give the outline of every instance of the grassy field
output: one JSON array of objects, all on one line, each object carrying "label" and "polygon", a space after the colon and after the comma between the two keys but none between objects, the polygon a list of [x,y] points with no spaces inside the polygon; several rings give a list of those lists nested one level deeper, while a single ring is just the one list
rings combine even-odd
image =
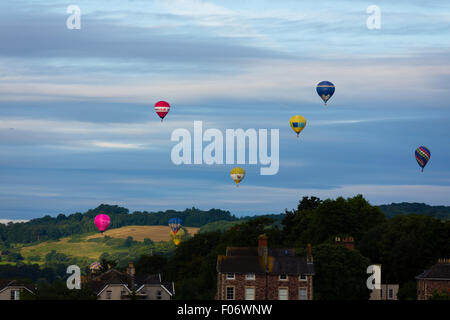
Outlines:
[{"label": "grassy field", "polygon": [[[134,240],[142,241],[146,238],[148,238],[155,242],[160,241],[170,241],[170,228],[167,226],[127,226],[125,227],[108,230],[103,233],[105,235],[114,238],[121,238],[125,239],[129,236],[132,236]],[[199,228],[188,227],[184,227],[185,230],[189,232],[190,235],[194,236],[199,230]],[[104,236],[101,234],[97,234],[86,237],[87,239],[98,238]]]},{"label": "grassy field", "polygon": [[[146,237],[155,242],[164,241],[171,241],[169,233],[171,229],[167,226],[127,226],[125,227],[108,230],[102,234],[92,234],[76,235],[74,238],[70,237],[62,238],[57,241],[47,241],[34,245],[21,247],[20,252],[27,262],[32,262],[30,258],[40,256],[40,261],[33,261],[33,263],[42,264],[47,254],[53,250],[59,253],[63,253],[69,256],[94,261],[98,259],[102,253],[107,252],[110,254],[127,253],[128,248],[117,248],[106,243],[97,241],[100,237],[108,236],[112,238],[126,239],[130,235],[135,241],[143,241]],[[184,228],[192,236],[198,232],[199,228],[194,228],[188,227]]]}]

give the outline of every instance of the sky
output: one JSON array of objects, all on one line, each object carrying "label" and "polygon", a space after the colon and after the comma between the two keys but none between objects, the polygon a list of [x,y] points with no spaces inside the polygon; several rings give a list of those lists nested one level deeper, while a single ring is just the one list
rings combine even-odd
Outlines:
[{"label": "sky", "polygon": [[[202,209],[221,208],[238,216],[281,212],[294,208],[303,196],[317,196],[321,198],[351,197],[361,193],[373,205],[395,202],[422,202],[432,205],[450,205],[450,101],[450,2],[443,0],[431,1],[344,1],[192,0],[118,1],[2,0],[0,6],[0,219],[30,219],[42,216],[83,212],[104,203],[124,206],[133,211],[154,211],[195,207]],[[172,132],[182,127],[193,133],[193,121],[202,121],[204,129],[279,129],[279,172],[275,175],[260,175],[261,164],[241,164],[247,175],[237,189],[229,174],[232,164],[175,165],[171,160]],[[335,83],[336,91],[326,107],[315,91],[316,84],[324,79]],[[414,158],[414,150],[422,144],[431,150],[431,159],[422,174]],[[297,140],[289,125],[289,118],[297,113],[307,118],[307,125]],[[69,5],[76,5],[81,9],[80,29],[67,29]],[[366,11],[371,4],[380,8],[380,29],[369,29],[366,23],[371,14]],[[152,106],[160,100],[170,101],[171,110],[162,124]]]}]

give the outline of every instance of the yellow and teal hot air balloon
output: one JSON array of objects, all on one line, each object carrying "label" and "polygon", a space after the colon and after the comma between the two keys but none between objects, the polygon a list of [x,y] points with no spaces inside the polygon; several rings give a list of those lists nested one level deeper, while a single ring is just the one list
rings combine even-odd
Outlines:
[{"label": "yellow and teal hot air balloon", "polygon": [[179,229],[178,232],[174,233],[171,229],[170,234],[170,236],[175,245],[177,246],[181,243],[182,239],[182,238],[185,234],[183,229]]},{"label": "yellow and teal hot air balloon", "polygon": [[296,115],[290,118],[290,125],[293,130],[297,135],[297,139],[302,130],[305,128],[306,124],[306,120],[303,116],[297,115]]},{"label": "yellow and teal hot air balloon", "polygon": [[245,176],[245,170],[239,167],[235,167],[230,171],[230,175],[233,180],[235,181],[236,185],[237,187],[241,181]]}]

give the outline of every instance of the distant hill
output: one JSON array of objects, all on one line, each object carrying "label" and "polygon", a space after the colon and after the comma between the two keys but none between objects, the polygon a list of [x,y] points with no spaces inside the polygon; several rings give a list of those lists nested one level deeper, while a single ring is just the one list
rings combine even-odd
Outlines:
[{"label": "distant hill", "polygon": [[113,229],[133,225],[138,225],[145,226],[154,225],[167,226],[168,220],[175,217],[180,217],[183,221],[183,226],[196,227],[200,227],[208,223],[221,220],[228,221],[239,220],[228,211],[217,209],[212,209],[205,211],[196,208],[186,209],[183,211],[170,210],[154,212],[138,211],[130,213],[128,209],[114,205],[103,204],[84,213],[79,212],[68,215],[60,214],[56,217],[47,216],[22,223],[17,223],[6,225],[0,223],[0,248],[2,242],[9,243],[31,243],[39,241],[54,240],[73,235],[97,231],[94,222],[95,216],[101,213],[109,215],[111,219],[111,224],[109,229]]},{"label": "distant hill", "polygon": [[386,217],[391,218],[397,215],[408,214],[420,214],[434,217],[438,219],[445,220],[450,220],[450,206],[432,206],[422,203],[411,203],[403,202],[401,203],[392,203],[388,205],[382,205],[378,206],[386,216]]}]

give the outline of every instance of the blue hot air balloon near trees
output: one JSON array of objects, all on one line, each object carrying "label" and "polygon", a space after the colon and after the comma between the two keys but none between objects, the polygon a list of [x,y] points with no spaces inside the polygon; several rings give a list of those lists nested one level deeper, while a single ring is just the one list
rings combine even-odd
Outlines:
[{"label": "blue hot air balloon near trees", "polygon": [[431,153],[429,149],[424,146],[419,146],[415,151],[415,156],[416,160],[421,168],[423,173],[423,170],[429,160],[431,156]]},{"label": "blue hot air balloon near trees", "polygon": [[318,94],[322,99],[324,102],[326,107],[326,105],[327,101],[332,97],[335,91],[335,87],[334,84],[328,81],[323,81],[316,85],[316,90]]},{"label": "blue hot air balloon near trees", "polygon": [[180,230],[182,223],[182,219],[180,218],[171,218],[173,219],[169,219],[168,224],[174,234],[175,234]]}]

